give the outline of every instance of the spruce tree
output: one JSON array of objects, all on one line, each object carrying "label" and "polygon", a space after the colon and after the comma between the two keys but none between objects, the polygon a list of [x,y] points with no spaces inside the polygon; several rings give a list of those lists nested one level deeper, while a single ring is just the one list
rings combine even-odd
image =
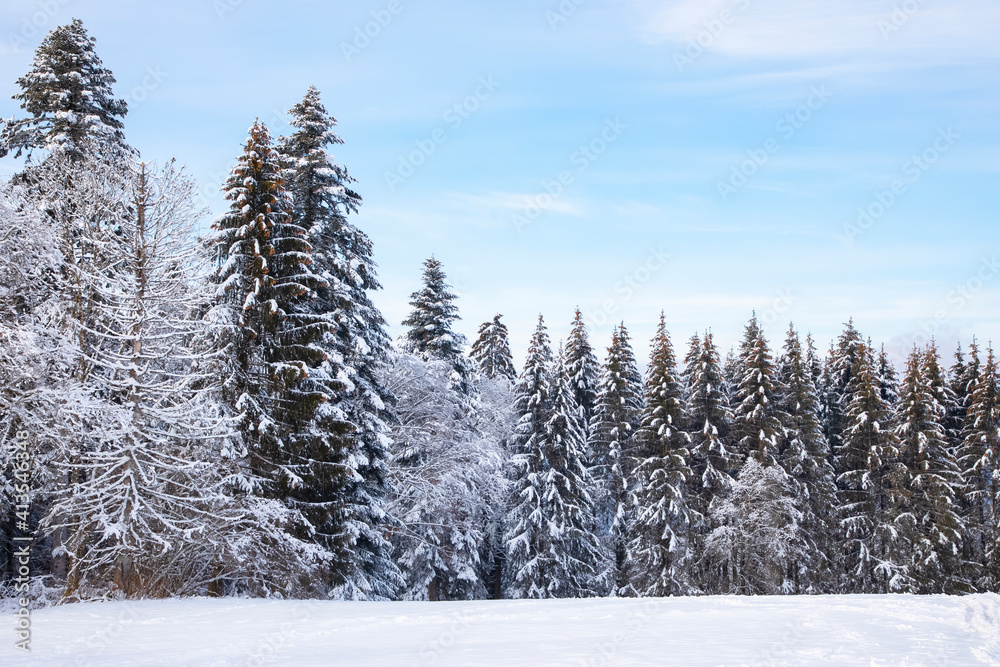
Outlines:
[{"label": "spruce tree", "polygon": [[401,323],[409,328],[402,336],[402,349],[426,360],[438,359],[451,363],[454,373],[454,384],[462,394],[470,393],[469,370],[463,352],[466,337],[452,330],[452,324],[459,319],[458,308],[454,303],[456,296],[451,292],[441,262],[432,257],[425,261],[422,278],[423,288],[411,294],[411,315]]},{"label": "spruce tree", "polygon": [[641,414],[641,425],[635,436],[642,458],[635,471],[635,516],[628,548],[628,568],[631,590],[635,595],[659,597],[686,594],[692,591],[688,571],[695,556],[690,543],[690,529],[697,521],[688,505],[686,496],[691,471],[688,463],[691,437],[681,428],[684,420],[681,381],[663,312],[652,345],[645,381],[645,405]]},{"label": "spruce tree", "polygon": [[963,477],[964,517],[968,531],[967,538],[969,558],[980,565],[981,569],[977,584],[979,591],[996,591],[1000,585],[1000,380],[992,347],[988,347],[985,362],[979,372],[979,376],[971,392],[963,441],[958,451],[958,460]]},{"label": "spruce tree", "polygon": [[854,349],[855,359],[849,372],[850,380],[844,395],[846,405],[842,415],[844,427],[841,433],[841,445],[835,456],[841,500],[841,542],[845,571],[839,590],[866,593],[883,593],[909,590],[912,584],[909,563],[909,546],[910,522],[905,510],[907,471],[900,458],[900,444],[892,429],[892,415],[880,392],[876,362],[873,351],[863,342]]},{"label": "spruce tree", "polygon": [[[722,389],[723,381],[719,355],[710,332],[706,332],[702,339],[694,338],[686,362],[685,424],[692,439],[690,465],[692,471],[687,492],[689,506],[698,522],[692,531],[691,540],[695,554],[704,554],[706,537],[713,528],[709,524],[709,508],[714,498],[727,496],[734,484],[733,473],[738,457],[729,444],[732,415],[727,395]],[[713,583],[707,563],[699,558],[692,569],[691,584],[702,591],[712,590]]]},{"label": "spruce tree", "polygon": [[685,404],[687,429],[692,438],[692,492],[699,500],[695,508],[703,516],[713,495],[724,493],[732,480],[732,474],[738,464],[737,454],[729,445],[732,415],[727,396],[721,389],[723,381],[719,355],[710,332],[706,332],[700,343],[698,354],[685,370],[688,381]]},{"label": "spruce tree", "polygon": [[908,470],[909,492],[907,508],[913,519],[913,531],[909,538],[911,545],[911,571],[916,592],[931,593],[968,591],[961,562],[963,525],[957,511],[955,488],[960,481],[958,468],[950,453],[944,423],[947,418],[947,410],[935,396],[933,384],[938,368],[936,352],[932,344],[923,353],[914,348],[907,361],[906,374],[902,384],[895,432],[900,441],[902,457]]},{"label": "spruce tree", "polygon": [[627,566],[627,546],[630,541],[632,474],[638,458],[638,445],[634,436],[641,420],[642,400],[642,379],[637,368],[628,333],[623,323],[612,332],[612,341],[602,372],[597,402],[592,420],[588,447],[590,464],[598,489],[598,530],[608,541],[610,551],[614,553],[614,569],[608,576],[614,594],[625,594],[629,589]]},{"label": "spruce tree", "polygon": [[792,563],[789,575],[795,589],[802,592],[817,592],[832,591],[835,584],[835,555],[836,484],[834,470],[829,462],[830,448],[822,430],[819,397],[815,383],[814,368],[817,363],[811,338],[807,338],[805,351],[794,328],[790,326],[779,364],[779,373],[783,389],[778,407],[783,419],[783,439],[780,449],[780,463],[795,485],[797,500],[803,514],[801,523],[803,536],[808,546],[803,559]]},{"label": "spruce tree", "polygon": [[291,218],[294,224],[305,230],[312,249],[311,271],[322,278],[309,310],[332,321],[336,328],[326,332],[321,343],[329,360],[342,359],[346,382],[335,402],[353,428],[349,436],[350,454],[346,459],[352,469],[345,496],[350,527],[353,563],[340,595],[348,598],[385,599],[393,597],[401,581],[384,534],[388,449],[384,440],[395,418],[392,410],[393,398],[382,384],[391,348],[384,318],[371,299],[371,293],[380,289],[370,238],[347,218],[361,205],[361,197],[350,187],[354,180],[329,152],[331,148],[344,142],[335,132],[336,119],[327,113],[316,87],[310,87],[302,100],[290,109],[290,124],[295,131],[277,142],[287,190],[292,200]]},{"label": "spruce tree", "polygon": [[552,355],[548,334],[541,315],[529,344],[525,364],[515,389],[515,411],[518,417],[517,425],[510,441],[510,474],[512,482],[511,500],[506,519],[504,539],[507,565],[504,587],[506,598],[535,598],[546,597],[546,590],[537,583],[541,561],[548,552],[548,531],[543,520],[543,478],[545,474],[543,452],[546,425],[548,420],[551,388],[550,384]]},{"label": "spruce tree", "polygon": [[323,336],[337,326],[330,316],[316,313],[310,303],[325,281],[310,270],[312,250],[306,230],[292,221],[292,202],[284,186],[280,163],[266,126],[258,121],[252,125],[246,145],[225,187],[231,210],[214,220],[212,243],[215,252],[218,316],[227,326],[231,353],[225,390],[231,411],[238,416],[237,428],[246,452],[249,478],[263,496],[280,500],[301,514],[303,522],[292,531],[298,538],[315,542],[323,549],[324,573],[320,585],[339,585],[352,566],[345,499],[350,470],[345,460],[350,448],[345,436],[353,428],[340,411],[330,408],[346,389],[340,360],[332,359],[322,345]]},{"label": "spruce tree", "polygon": [[732,431],[734,445],[739,455],[741,465],[748,456],[753,456],[763,465],[776,465],[784,416],[776,399],[778,392],[776,370],[768,344],[754,314],[747,326],[734,369],[738,377],[732,396],[734,401]]},{"label": "spruce tree", "polygon": [[887,405],[891,407],[895,406],[899,398],[898,392],[899,388],[899,383],[895,369],[885,350],[884,343],[881,347],[878,359],[878,375],[880,395]]},{"label": "spruce tree", "polygon": [[589,437],[590,425],[597,399],[600,376],[600,365],[589,342],[588,335],[580,309],[576,308],[565,350],[567,371],[571,379],[576,400],[579,407],[586,431]]},{"label": "spruce tree", "polygon": [[[847,392],[852,379],[852,373],[857,361],[858,351],[863,342],[860,333],[853,325],[853,320],[849,320],[844,330],[832,344],[824,369],[824,385],[822,399],[824,406],[824,430],[833,452],[838,452],[842,445],[843,433],[849,422],[845,414],[848,402]],[[837,469],[838,475],[845,471]]]},{"label": "spruce tree", "polygon": [[477,339],[471,348],[470,355],[477,363],[479,372],[489,378],[505,378],[512,382],[516,380],[516,373],[509,344],[508,329],[500,320],[502,315],[496,314],[491,322],[485,322],[480,326]]},{"label": "spruce tree", "polygon": [[34,150],[64,153],[76,162],[88,153],[100,154],[110,145],[124,146],[123,119],[127,112],[126,101],[114,97],[112,89],[115,79],[111,71],[104,67],[95,50],[95,39],[89,36],[80,19],[75,19],[69,24],[52,29],[36,50],[31,70],[15,82],[20,89],[13,97],[30,116],[26,118],[6,121],[0,125],[0,158],[11,152],[18,158],[25,150],[30,156]]}]

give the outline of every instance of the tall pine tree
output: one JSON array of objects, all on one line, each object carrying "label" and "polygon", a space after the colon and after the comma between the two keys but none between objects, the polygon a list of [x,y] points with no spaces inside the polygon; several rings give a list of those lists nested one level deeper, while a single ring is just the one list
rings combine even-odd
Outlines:
[{"label": "tall pine tree", "polygon": [[684,420],[681,382],[674,352],[663,312],[654,338],[645,377],[645,405],[641,414],[641,425],[635,436],[642,458],[635,471],[635,515],[628,555],[631,590],[637,595],[658,597],[686,594],[692,590],[689,580],[690,563],[696,556],[690,543],[690,527],[697,522],[687,502],[687,490],[691,473],[688,463],[691,437],[681,428]]},{"label": "tall pine tree", "polygon": [[346,381],[335,402],[353,428],[349,436],[350,454],[346,460],[351,469],[345,493],[352,555],[352,564],[339,595],[350,598],[385,599],[393,597],[401,581],[384,534],[388,450],[386,437],[395,417],[391,407],[394,399],[382,384],[391,348],[384,318],[371,299],[371,293],[380,289],[370,239],[347,218],[358,210],[362,198],[350,187],[354,180],[329,152],[331,147],[344,142],[335,132],[336,121],[326,110],[315,87],[310,87],[301,101],[290,109],[292,134],[278,141],[278,150],[284,169],[283,175],[292,201],[292,223],[305,230],[312,249],[311,270],[322,279],[309,310],[337,325],[325,333],[320,344],[327,352],[326,366],[339,358]]},{"label": "tall pine tree", "polygon": [[505,378],[513,382],[516,378],[516,373],[509,344],[508,328],[500,320],[502,315],[496,314],[491,322],[485,322],[480,326],[477,339],[471,348],[470,355],[477,363],[479,372],[489,378]]}]

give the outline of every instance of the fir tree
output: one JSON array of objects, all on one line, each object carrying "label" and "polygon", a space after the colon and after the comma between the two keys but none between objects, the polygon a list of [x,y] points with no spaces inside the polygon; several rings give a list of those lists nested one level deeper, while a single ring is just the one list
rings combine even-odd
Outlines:
[{"label": "fir tree", "polygon": [[993,351],[989,346],[986,358],[971,393],[963,441],[958,451],[958,459],[964,482],[964,517],[968,532],[969,558],[980,564],[982,570],[976,587],[982,591],[996,590],[1000,584],[1000,381]]},{"label": "fir tree", "polygon": [[938,373],[938,363],[935,349],[932,345],[922,352],[914,349],[908,358],[905,377],[901,389],[896,434],[900,441],[902,456],[908,470],[910,492],[907,507],[914,520],[914,532],[909,537],[912,544],[912,573],[916,590],[923,593],[968,591],[963,575],[960,558],[964,528],[957,512],[955,488],[960,481],[960,475],[948,447],[947,437],[943,423],[947,417],[947,410],[936,398],[933,385],[934,378]]},{"label": "fir tree", "polygon": [[25,150],[30,155],[36,149],[64,153],[76,162],[87,153],[99,153],[109,145],[124,146],[123,119],[127,112],[126,102],[113,96],[112,85],[116,81],[111,71],[104,67],[94,48],[95,40],[89,36],[80,19],[74,19],[69,25],[59,26],[49,33],[36,50],[31,70],[16,81],[20,91],[13,96],[30,117],[4,122],[0,128],[0,158],[11,152],[18,158]]},{"label": "fir tree", "polygon": [[576,308],[565,350],[567,371],[571,379],[576,400],[589,438],[590,423],[592,419],[597,399],[600,376],[600,365],[590,344],[587,332],[580,309]]},{"label": "fir tree", "polygon": [[392,412],[393,397],[382,384],[392,345],[381,313],[371,300],[371,292],[380,289],[370,239],[347,218],[358,210],[362,198],[350,187],[354,180],[328,151],[344,141],[335,133],[336,119],[327,113],[316,87],[310,87],[302,100],[289,111],[294,132],[277,143],[287,189],[292,199],[291,222],[305,230],[312,249],[311,271],[322,278],[309,310],[332,321],[337,327],[326,332],[321,343],[329,360],[341,359],[346,382],[335,403],[353,427],[347,461],[352,469],[345,493],[353,562],[340,595],[348,598],[385,599],[393,597],[401,581],[384,534],[388,450],[385,439],[395,416]]},{"label": "fir tree", "polygon": [[855,360],[849,372],[850,382],[844,394],[846,405],[843,414],[842,444],[835,455],[841,498],[841,544],[846,575],[840,586],[842,591],[880,593],[907,590],[911,587],[907,536],[910,532],[910,522],[905,510],[907,471],[900,459],[900,444],[892,429],[892,415],[879,390],[876,360],[870,347],[860,342],[855,350]]},{"label": "fir tree", "polygon": [[[825,433],[832,449],[836,453],[841,449],[844,430],[848,427],[849,420],[845,415],[848,402],[847,392],[852,379],[852,373],[857,361],[858,351],[863,342],[860,333],[853,325],[853,320],[849,320],[840,336],[831,345],[824,369],[824,388],[822,399],[824,406],[824,423]],[[845,471],[837,469],[838,476]]]},{"label": "fir tree", "polygon": [[589,449],[590,466],[598,488],[598,531],[608,539],[609,549],[615,556],[613,571],[609,576],[614,594],[623,594],[629,590],[627,567],[627,546],[630,541],[632,473],[639,457],[638,446],[634,436],[641,420],[642,400],[642,378],[638,372],[627,329],[621,324],[612,332],[612,341],[602,372],[597,402],[591,423]]},{"label": "fir tree", "polygon": [[734,402],[732,430],[735,447],[740,457],[740,464],[749,456],[753,456],[763,465],[776,465],[779,445],[782,435],[782,421],[784,417],[777,402],[776,371],[767,342],[754,314],[747,326],[734,372],[739,376],[737,385],[732,393]]},{"label": "fir tree", "polygon": [[895,406],[899,398],[898,394],[899,384],[895,369],[885,350],[884,344],[882,345],[878,359],[878,377],[880,394],[883,400],[891,407]]},{"label": "fir tree", "polygon": [[[732,414],[726,394],[721,389],[723,382],[719,356],[711,332],[706,332],[700,344],[697,356],[691,361],[692,353],[688,355],[688,366],[685,371],[688,381],[685,405],[686,410],[687,430],[692,436],[692,494],[700,500],[694,508],[704,516],[712,496],[723,493],[732,481],[731,473],[737,464],[737,456],[728,443],[732,420]],[[692,340],[692,346],[696,345],[698,340]]]},{"label": "fir tree", "polygon": [[458,308],[454,303],[456,296],[451,292],[441,262],[432,257],[425,261],[422,279],[424,287],[411,295],[412,312],[402,324],[410,328],[402,335],[402,349],[425,359],[440,359],[452,365],[455,374],[454,383],[464,395],[470,392],[467,364],[463,352],[465,337],[451,329],[452,324],[459,319]]},{"label": "fir tree", "polygon": [[241,156],[226,185],[226,197],[232,202],[230,210],[213,221],[215,247],[218,318],[227,323],[231,345],[230,376],[225,387],[230,407],[239,416],[238,429],[247,453],[247,465],[251,478],[265,496],[279,499],[301,513],[304,522],[297,531],[299,538],[317,542],[327,553],[325,585],[338,585],[351,567],[350,537],[346,527],[345,494],[350,473],[345,461],[349,447],[345,436],[353,427],[333,405],[345,388],[340,360],[331,359],[320,342],[336,325],[330,316],[315,313],[309,302],[325,281],[310,270],[312,249],[304,229],[292,221],[292,203],[285,189],[279,161],[266,126],[256,121]]},{"label": "fir tree", "polygon": [[836,558],[834,547],[836,508],[836,484],[833,468],[829,462],[830,452],[820,421],[820,403],[813,370],[818,365],[811,339],[807,338],[805,351],[794,328],[790,326],[779,365],[782,390],[779,409],[783,417],[783,440],[780,450],[780,463],[795,485],[797,501],[803,513],[801,524],[804,538],[809,547],[800,561],[790,563],[790,581],[796,591],[811,592],[833,590],[835,573],[833,569]]},{"label": "fir tree", "polygon": [[642,411],[641,425],[635,436],[643,456],[635,471],[636,486],[634,502],[636,509],[631,541],[628,546],[628,571],[631,575],[630,588],[635,595],[659,597],[689,593],[692,589],[688,579],[689,562],[696,556],[691,550],[689,531],[696,520],[687,504],[686,493],[691,473],[688,463],[691,437],[681,429],[683,422],[682,389],[675,356],[662,311],[660,321],[652,345],[645,381],[645,406]]},{"label": "fir tree", "polygon": [[497,314],[491,322],[485,322],[480,326],[478,337],[471,349],[470,355],[477,362],[480,373],[489,378],[506,378],[512,382],[516,380],[516,373],[509,345],[508,331],[506,325],[500,321],[501,315]]}]

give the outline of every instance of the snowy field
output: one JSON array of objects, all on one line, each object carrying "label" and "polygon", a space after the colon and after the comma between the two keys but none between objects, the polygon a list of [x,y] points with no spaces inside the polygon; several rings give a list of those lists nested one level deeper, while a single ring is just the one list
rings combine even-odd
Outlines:
[{"label": "snowy field", "polygon": [[[201,599],[69,605],[40,610],[34,614],[31,656],[13,650],[12,631],[0,653],[0,666],[39,665],[58,667],[157,665],[220,667],[227,665],[352,665],[399,667],[430,665],[674,665],[681,666],[794,665],[935,666],[1000,665],[1000,595],[980,595],[965,597],[927,596],[720,597],[631,600],[612,599],[433,603],[360,603]],[[7,614],[1,622],[11,628],[14,620]]]}]

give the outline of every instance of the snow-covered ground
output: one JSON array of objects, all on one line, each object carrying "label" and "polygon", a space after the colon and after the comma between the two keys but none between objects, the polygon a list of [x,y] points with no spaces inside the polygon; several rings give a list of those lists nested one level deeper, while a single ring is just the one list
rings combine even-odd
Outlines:
[{"label": "snow-covered ground", "polygon": [[[0,665],[89,666],[169,665],[173,667],[240,665],[345,665],[401,667],[439,665],[679,665],[863,665],[867,667],[1000,665],[1000,595],[979,595],[966,597],[904,596],[724,597],[633,600],[613,599],[431,603],[361,603],[199,599],[67,605],[34,612],[31,655],[14,650],[13,631],[0,649]],[[12,628],[14,620],[8,613],[0,622]]]}]

